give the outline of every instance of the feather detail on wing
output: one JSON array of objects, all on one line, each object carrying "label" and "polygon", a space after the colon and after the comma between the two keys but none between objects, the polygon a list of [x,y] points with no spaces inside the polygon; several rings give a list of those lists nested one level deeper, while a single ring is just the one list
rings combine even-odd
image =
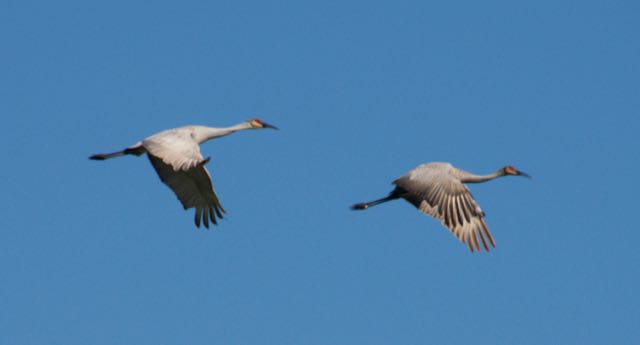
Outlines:
[{"label": "feather detail on wing", "polygon": [[178,165],[185,168],[176,169],[175,165],[170,165],[164,160],[148,152],[148,156],[150,161],[161,179],[167,186],[171,188],[181,202],[184,209],[195,208],[195,223],[198,228],[203,221],[205,227],[209,229],[209,219],[213,224],[217,224],[216,217],[222,219],[225,212],[214,190],[209,173],[204,166],[209,160],[200,159],[195,165],[190,163]]},{"label": "feather detail on wing", "polygon": [[430,171],[423,170],[411,172],[393,182],[403,192],[403,197],[424,213],[440,220],[444,226],[450,230],[458,239],[466,244],[473,253],[474,249],[480,251],[479,240],[486,251],[489,251],[489,244],[495,248],[495,241],[483,219],[485,214],[476,202],[467,187],[457,179],[438,170]]},{"label": "feather detail on wing", "polygon": [[166,164],[172,166],[175,171],[182,170],[188,170],[197,166],[203,159],[199,146],[191,137],[188,131],[180,130],[172,130],[174,131],[164,132],[146,139],[142,143],[149,154],[160,159]]}]

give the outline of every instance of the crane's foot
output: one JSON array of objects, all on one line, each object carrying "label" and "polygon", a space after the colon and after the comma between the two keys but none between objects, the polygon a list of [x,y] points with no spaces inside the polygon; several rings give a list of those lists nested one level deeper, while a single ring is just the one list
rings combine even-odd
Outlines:
[{"label": "crane's foot", "polygon": [[361,203],[359,204],[355,204],[351,206],[351,209],[354,210],[363,210],[368,208],[369,206],[369,205],[365,203]]}]

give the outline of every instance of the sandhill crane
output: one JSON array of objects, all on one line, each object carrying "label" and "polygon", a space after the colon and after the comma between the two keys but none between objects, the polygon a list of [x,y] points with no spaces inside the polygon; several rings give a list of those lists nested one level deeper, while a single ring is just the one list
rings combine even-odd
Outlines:
[{"label": "sandhill crane", "polygon": [[222,137],[241,130],[254,129],[277,128],[258,119],[253,119],[230,127],[222,128],[217,128],[201,126],[188,126],[166,130],[151,136],[121,151],[111,153],[91,155],[90,160],[102,160],[127,155],[140,156],[147,153],[149,159],[160,178],[177,196],[185,210],[195,208],[195,223],[198,228],[203,221],[205,227],[209,229],[209,219],[217,225],[216,217],[223,218],[224,210],[213,188],[210,175],[204,165],[209,162],[211,157],[205,159],[201,154],[199,145],[211,139]]},{"label": "sandhill crane", "polygon": [[485,214],[475,201],[465,183],[482,183],[500,177],[508,175],[530,177],[529,175],[511,166],[507,166],[487,175],[477,175],[458,169],[447,163],[434,162],[420,165],[394,181],[395,188],[386,197],[369,202],[356,204],[350,207],[354,210],[363,210],[379,204],[401,198],[406,200],[424,213],[438,219],[461,241],[467,244],[471,251],[480,250],[477,237],[479,237],[486,251],[490,251],[486,240],[495,248],[495,242],[483,218]]}]

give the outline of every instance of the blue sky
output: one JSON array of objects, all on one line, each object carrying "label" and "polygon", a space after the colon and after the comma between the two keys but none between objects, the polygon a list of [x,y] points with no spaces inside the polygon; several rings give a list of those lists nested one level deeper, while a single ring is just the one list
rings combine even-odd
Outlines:
[{"label": "blue sky", "polygon": [[[275,1],[89,2],[4,1],[0,8],[0,109],[5,123],[0,142],[4,150],[0,227],[0,344],[541,344],[638,344],[640,233],[636,224],[640,90],[639,3],[630,1],[444,2],[325,1],[312,3]],[[160,130],[188,124],[227,126],[257,116],[280,127],[281,131],[249,131],[208,143],[202,147],[228,217],[214,231],[197,230],[169,189],[162,185],[146,158],[127,157],[105,162],[88,161],[90,153],[118,150]],[[510,177],[471,187],[498,244],[491,253],[472,254],[438,223],[401,200],[358,213],[348,210],[350,204],[387,195],[391,181],[420,163],[443,160],[470,171],[485,174],[510,163],[534,176],[533,180]]]}]

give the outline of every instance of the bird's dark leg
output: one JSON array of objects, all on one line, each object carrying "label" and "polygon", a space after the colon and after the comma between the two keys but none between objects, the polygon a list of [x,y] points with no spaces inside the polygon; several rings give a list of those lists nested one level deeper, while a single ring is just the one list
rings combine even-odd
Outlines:
[{"label": "bird's dark leg", "polygon": [[89,159],[94,160],[104,160],[121,156],[125,155],[125,151],[123,150],[124,151],[119,151],[111,153],[101,154],[95,154],[89,157]]},{"label": "bird's dark leg", "polygon": [[140,156],[146,152],[143,146],[136,146],[134,147],[127,148],[123,150],[111,153],[101,154],[95,154],[89,157],[89,159],[94,160],[104,160],[108,159],[122,156],[127,155],[133,155]]},{"label": "bird's dark leg", "polygon": [[353,210],[364,210],[370,207],[375,206],[379,204],[394,200],[403,197],[401,196],[405,193],[404,191],[399,189],[400,188],[396,188],[386,197],[372,201],[363,203],[358,203],[351,206],[352,211]]}]

